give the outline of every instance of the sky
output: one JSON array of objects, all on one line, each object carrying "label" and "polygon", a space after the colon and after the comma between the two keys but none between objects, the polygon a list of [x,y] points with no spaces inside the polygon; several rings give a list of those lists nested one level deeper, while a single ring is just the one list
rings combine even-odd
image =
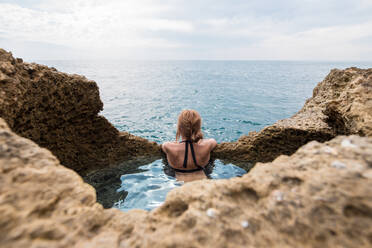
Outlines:
[{"label": "sky", "polygon": [[177,60],[310,60],[335,61],[372,61],[372,0],[223,0],[77,0],[0,0],[0,47],[12,52],[17,57],[21,57],[27,60],[82,59]]}]

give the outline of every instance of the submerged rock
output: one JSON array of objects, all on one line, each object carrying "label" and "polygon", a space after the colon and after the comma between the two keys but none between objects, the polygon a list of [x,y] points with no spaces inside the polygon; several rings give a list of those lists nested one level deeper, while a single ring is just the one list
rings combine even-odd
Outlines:
[{"label": "submerged rock", "polygon": [[11,54],[0,48],[0,117],[6,120],[12,130],[21,136],[31,139],[41,146],[49,149],[53,154],[57,156],[61,163],[83,175],[89,172],[115,165],[122,161],[141,156],[160,156],[157,144],[125,132],[120,132],[102,116],[97,114],[103,109],[103,104],[100,99],[98,87],[95,82],[78,75],[71,75],[59,72],[55,69],[33,63],[25,63],[20,59],[14,59]]},{"label": "submerged rock", "polygon": [[[0,118],[0,246],[5,248],[10,247],[198,247],[372,247],[372,221],[372,138],[353,136],[340,136],[324,144],[313,141],[304,146],[291,156],[281,156],[270,163],[264,164],[260,163],[243,177],[226,180],[204,180],[188,183],[170,192],[164,204],[153,211],[132,210],[126,213],[116,209],[105,209],[97,203],[94,189],[83,181],[77,173],[61,165],[52,153],[29,140],[13,133]],[[340,170],[332,166],[333,161],[341,161],[348,166]],[[357,147],[352,148],[341,145],[346,138]],[[325,152],[325,146],[333,149],[336,153]]]},{"label": "submerged rock", "polygon": [[154,159],[150,157],[151,158],[145,158],[135,159],[127,161],[120,163],[114,167],[104,168],[87,174],[83,176],[84,181],[93,186],[97,193],[97,201],[102,204],[104,208],[109,208],[113,206],[117,201],[123,201],[127,197],[128,193],[127,191],[117,191],[122,185],[121,175],[137,173],[143,171],[139,167],[150,163],[154,161]]},{"label": "submerged rock", "polygon": [[329,140],[338,135],[344,135],[357,134],[363,136],[372,136],[372,69],[367,69],[349,68],[344,70],[333,69],[328,76],[314,88],[312,98],[308,99],[303,107],[300,111],[290,118],[279,121],[272,125],[265,128],[258,132],[251,132],[247,136],[243,136],[236,142],[225,142],[218,145],[214,152],[215,156],[221,159],[229,160],[233,159],[239,161],[238,164],[246,169],[250,169],[256,162],[268,162],[283,154],[289,155],[295,152],[298,148],[312,140],[316,140],[322,142]]}]

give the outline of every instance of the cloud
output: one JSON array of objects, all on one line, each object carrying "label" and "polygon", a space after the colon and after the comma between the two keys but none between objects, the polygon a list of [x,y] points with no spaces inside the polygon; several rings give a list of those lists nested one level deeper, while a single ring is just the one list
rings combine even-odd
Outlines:
[{"label": "cloud", "polygon": [[[372,1],[368,0],[331,0],[327,1],[317,0],[285,0],[281,1],[237,0],[233,1],[211,0],[184,0],[108,0],[104,1],[92,0],[16,0],[12,1],[0,0],[0,47],[5,46],[16,52],[18,56],[33,56],[40,52],[40,57],[57,56],[57,52],[49,52],[54,47],[59,48],[63,47],[60,57],[73,58],[74,55],[88,58],[95,57],[142,59],[247,59],[340,60],[367,60],[372,58],[371,32],[372,28]],[[27,47],[36,51],[27,54]]]},{"label": "cloud", "polygon": [[43,1],[38,4],[35,9],[26,8],[13,4],[0,4],[0,32],[7,34],[6,38],[30,41],[46,42],[80,48],[87,48],[102,49],[112,47],[172,47],[180,45],[165,40],[160,37],[148,38],[144,38],[140,33],[155,31],[186,32],[190,32],[193,28],[191,24],[185,21],[153,17],[153,15],[165,10],[163,8],[158,8],[145,1],[109,1],[103,5],[101,1],[77,1],[67,0],[65,1]]},{"label": "cloud", "polygon": [[370,60],[372,52],[372,43],[363,45],[357,42],[359,40],[365,37],[372,37],[372,21],[366,23],[343,26],[337,26],[311,29],[306,31],[283,35],[274,35],[264,40],[257,48],[259,51],[265,51],[265,55],[275,59],[279,59],[285,56],[289,59],[305,58],[311,60]]}]

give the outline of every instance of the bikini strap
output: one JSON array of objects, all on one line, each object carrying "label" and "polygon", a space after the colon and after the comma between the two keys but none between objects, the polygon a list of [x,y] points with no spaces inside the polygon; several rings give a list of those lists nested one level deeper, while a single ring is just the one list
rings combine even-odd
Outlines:
[{"label": "bikini strap", "polygon": [[188,145],[189,141],[187,139],[186,141],[182,141],[180,142],[185,142],[185,155],[183,164],[183,168],[187,168],[188,153]]},{"label": "bikini strap", "polygon": [[193,159],[195,166],[199,169],[203,170],[203,171],[208,178],[208,173],[205,167],[199,166],[197,163],[195,154],[192,142],[190,142],[190,146]]},{"label": "bikini strap", "polygon": [[192,157],[193,160],[195,165],[198,169],[202,169],[205,173],[205,168],[198,165],[197,163],[195,154],[194,149],[192,142],[193,141],[187,140],[183,141],[181,141],[181,143],[184,142],[185,144],[185,155],[184,159],[183,168],[187,168],[188,152],[188,144],[190,144],[191,151]]},{"label": "bikini strap", "polygon": [[203,168],[197,164],[196,158],[193,146],[193,145],[190,141],[190,144],[191,152],[194,163],[196,167],[201,168]]}]

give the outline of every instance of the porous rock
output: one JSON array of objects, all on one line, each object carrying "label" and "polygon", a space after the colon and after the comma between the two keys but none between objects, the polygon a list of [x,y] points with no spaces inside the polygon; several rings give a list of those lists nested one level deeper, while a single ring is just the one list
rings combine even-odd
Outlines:
[{"label": "porous rock", "polygon": [[[124,213],[117,209],[104,210],[102,206],[96,202],[95,190],[89,185],[83,182],[82,178],[74,171],[61,165],[56,157],[48,150],[40,147],[30,140],[14,134],[6,125],[4,120],[0,118],[0,242],[0,247],[85,247],[83,242],[95,239],[97,247],[117,247],[117,241],[120,235],[125,235],[126,231],[130,228],[130,224],[121,225],[119,220],[123,217]],[[104,241],[101,246],[100,241]]]},{"label": "porous rock", "polygon": [[103,109],[103,104],[100,98],[97,84],[93,81],[87,79],[83,76],[62,73],[53,68],[33,63],[25,63],[20,59],[13,58],[12,54],[0,48],[0,117],[6,120],[11,129],[18,134],[34,141],[41,146],[47,148],[66,166],[73,169],[83,175],[89,172],[115,165],[128,159],[143,156],[160,156],[158,145],[145,139],[118,130],[102,116],[98,114]]},{"label": "porous rock", "polygon": [[327,117],[326,121],[331,127],[335,129],[337,134],[357,134],[361,136],[372,136],[372,69],[364,70],[356,68],[351,68],[344,71],[337,70],[333,72],[332,77],[328,77],[327,84],[323,85],[324,89],[318,89],[326,92],[331,90],[333,93],[332,97],[327,97],[331,100],[325,102],[325,108],[323,112]]},{"label": "porous rock", "polygon": [[257,162],[267,162],[271,161],[281,154],[289,155],[295,152],[298,148],[312,140],[323,142],[329,140],[338,135],[344,135],[357,134],[363,136],[372,136],[372,69],[349,68],[344,70],[333,69],[327,77],[314,88],[312,97],[308,99],[301,110],[292,117],[278,121],[272,125],[265,128],[258,132],[252,132],[239,138],[237,142],[225,142],[218,145],[214,152],[216,157],[227,160],[236,159],[239,165],[246,169],[250,168]]},{"label": "porous rock", "polygon": [[[8,122],[11,129],[20,135],[31,139],[41,146],[49,149],[58,157],[63,164],[85,176],[89,173],[95,172],[108,167],[117,168],[121,162],[131,159],[147,157],[157,158],[161,155],[157,144],[124,132],[120,132],[115,128],[102,116],[98,115],[103,105],[99,97],[99,92],[96,83],[78,75],[69,75],[48,67],[32,63],[25,63],[20,59],[14,59],[10,53],[0,49],[0,116]],[[267,162],[271,161],[281,154],[289,155],[296,151],[299,147],[313,140],[324,142],[338,135],[358,134],[362,136],[372,136],[372,69],[365,70],[354,68],[350,68],[343,70],[334,69],[314,90],[312,98],[308,99],[302,109],[292,117],[282,120],[257,132],[252,132],[239,138],[237,142],[224,142],[218,145],[212,155],[227,162],[233,162],[248,171],[256,162]]]},{"label": "porous rock", "polygon": [[[242,177],[228,180],[205,180],[193,182],[171,191],[163,205],[150,213],[144,221],[136,224],[131,236],[123,242],[130,247],[351,247],[372,247],[372,196],[371,192],[372,182],[372,138],[353,136],[339,136],[324,144],[313,141],[302,147],[290,157],[282,155],[270,163],[259,163],[247,174]],[[334,161],[341,161],[346,166],[342,168],[331,166]],[[355,147],[342,147],[343,140],[349,140]],[[329,153],[329,148],[335,152]]]},{"label": "porous rock", "polygon": [[[372,181],[372,138],[355,136],[340,136],[326,143],[311,142],[301,148],[290,157],[282,155],[270,163],[259,163],[244,177],[226,180],[202,180],[189,183],[170,192],[164,204],[151,212],[133,210],[125,213],[115,209],[104,209],[96,201],[94,189],[83,181],[77,173],[61,165],[56,157],[30,140],[20,137],[7,128],[4,121],[0,120],[0,246],[5,248],[12,247],[165,247],[372,247],[372,199],[371,195]],[[332,166],[336,161],[346,166],[341,167]]]}]

